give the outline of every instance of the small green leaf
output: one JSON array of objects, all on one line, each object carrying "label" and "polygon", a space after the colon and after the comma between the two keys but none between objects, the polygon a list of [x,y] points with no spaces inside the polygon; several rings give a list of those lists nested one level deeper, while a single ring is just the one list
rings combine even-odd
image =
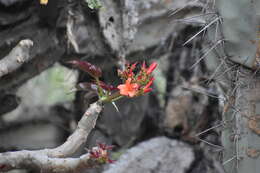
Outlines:
[{"label": "small green leaf", "polygon": [[92,9],[98,9],[102,7],[100,1],[98,0],[86,0],[87,4],[88,2],[88,7]]}]

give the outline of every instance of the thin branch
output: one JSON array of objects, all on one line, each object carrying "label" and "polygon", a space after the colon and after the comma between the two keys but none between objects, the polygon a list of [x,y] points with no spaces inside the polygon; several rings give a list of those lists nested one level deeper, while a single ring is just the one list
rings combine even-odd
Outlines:
[{"label": "thin branch", "polygon": [[38,169],[42,172],[77,172],[76,169],[83,168],[87,168],[91,166],[91,163],[95,160],[91,159],[89,154],[82,155],[80,158],[64,158],[70,156],[75,153],[78,148],[85,142],[91,130],[95,127],[96,121],[102,109],[102,106],[100,102],[97,102],[92,104],[84,114],[81,119],[78,123],[77,129],[75,130],[73,134],[68,137],[66,142],[56,148],[52,149],[47,149],[31,151],[25,150],[12,152],[0,153],[0,172],[5,172],[14,169],[18,169],[23,168],[28,169]]},{"label": "thin branch", "polygon": [[53,157],[66,157],[72,155],[86,140],[88,136],[88,135],[95,126],[96,125],[96,121],[100,112],[102,108],[100,103],[99,102],[95,102],[97,103],[92,104],[89,108],[84,114],[81,119],[78,123],[77,129],[74,132],[67,140],[65,143],[58,147],[54,149],[50,149],[48,152],[48,156]]},{"label": "thin branch", "polygon": [[32,170],[36,170],[36,171],[40,169],[40,171],[46,173],[53,172],[57,173],[59,172],[66,173],[70,173],[77,172],[85,168],[93,167],[93,166],[98,164],[92,159],[91,158],[89,153],[83,155],[78,158],[51,158],[47,156],[44,152],[30,151],[22,151],[20,152],[9,152],[2,154],[0,159],[1,165],[0,164],[1,171],[7,171],[16,168],[29,168]]},{"label": "thin branch", "polygon": [[33,45],[33,43],[31,40],[27,39],[25,40],[21,40],[11,51],[8,55],[1,60],[0,61],[0,78],[5,75],[16,70],[17,69],[23,64],[26,62],[27,62],[32,58],[30,55],[30,50]]}]

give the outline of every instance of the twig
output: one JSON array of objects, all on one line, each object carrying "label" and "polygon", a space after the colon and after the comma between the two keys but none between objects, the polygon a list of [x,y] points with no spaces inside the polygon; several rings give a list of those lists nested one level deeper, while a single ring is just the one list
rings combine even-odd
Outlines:
[{"label": "twig", "polygon": [[25,40],[21,40],[11,51],[8,55],[1,60],[0,61],[0,78],[5,75],[16,70],[17,69],[23,64],[28,61],[32,58],[30,55],[30,50],[33,45],[33,43],[31,40],[27,39]]}]

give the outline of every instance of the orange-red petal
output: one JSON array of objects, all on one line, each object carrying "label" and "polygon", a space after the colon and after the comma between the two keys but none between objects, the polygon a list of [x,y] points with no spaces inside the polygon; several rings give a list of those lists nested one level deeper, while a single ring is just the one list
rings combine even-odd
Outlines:
[{"label": "orange-red petal", "polygon": [[131,97],[133,97],[137,94],[139,86],[139,85],[135,83],[131,83],[131,78],[129,78],[127,79],[125,84],[122,84],[117,87],[120,91],[120,94],[123,95]]}]

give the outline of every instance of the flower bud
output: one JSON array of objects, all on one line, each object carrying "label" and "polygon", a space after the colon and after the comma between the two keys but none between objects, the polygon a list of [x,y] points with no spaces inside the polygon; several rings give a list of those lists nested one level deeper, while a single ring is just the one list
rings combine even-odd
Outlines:
[{"label": "flower bud", "polygon": [[147,71],[147,74],[151,74],[157,66],[157,63],[155,62],[153,62],[149,67]]}]

